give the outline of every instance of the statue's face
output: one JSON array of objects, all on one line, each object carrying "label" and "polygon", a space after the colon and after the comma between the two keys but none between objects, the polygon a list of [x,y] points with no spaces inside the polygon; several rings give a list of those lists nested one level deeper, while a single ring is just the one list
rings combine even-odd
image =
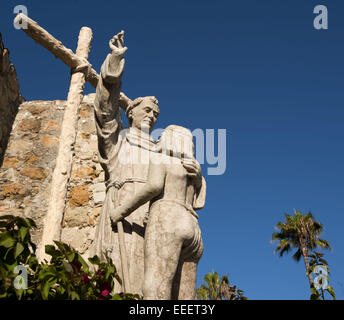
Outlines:
[{"label": "statue's face", "polygon": [[131,118],[131,126],[143,131],[150,132],[155,124],[160,111],[158,106],[151,101],[149,100],[143,100],[141,103],[130,111],[129,115]]}]

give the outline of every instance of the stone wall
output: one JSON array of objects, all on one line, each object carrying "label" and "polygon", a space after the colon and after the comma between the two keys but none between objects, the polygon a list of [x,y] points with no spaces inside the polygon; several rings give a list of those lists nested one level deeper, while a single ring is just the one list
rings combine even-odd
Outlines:
[{"label": "stone wall", "polygon": [[19,86],[15,69],[11,63],[9,59],[9,50],[5,48],[2,42],[2,37],[0,32],[0,166],[1,166],[8,141],[10,134],[13,122],[17,113],[19,105],[24,100],[21,95],[19,91]]},{"label": "stone wall", "polygon": [[39,242],[43,226],[43,218],[46,212],[50,187],[51,177],[55,164],[58,148],[60,131],[65,105],[65,101],[33,101],[21,103],[12,130],[2,166],[0,169],[0,214],[12,214],[33,218],[38,226],[33,238],[36,243]]},{"label": "stone wall", "polygon": [[[60,133],[66,101],[58,100],[54,101],[37,101],[25,102],[20,105],[12,130],[2,166],[0,170],[0,215],[13,214],[33,218],[39,228],[33,233],[33,240],[36,244],[40,244],[43,228],[43,222],[47,211],[52,175],[55,166],[58,150]],[[70,244],[86,257],[90,246],[93,241],[95,228],[105,195],[104,173],[98,161],[97,140],[92,102],[94,94],[85,98],[79,109],[79,115],[76,140],[74,147],[74,151],[71,174],[68,184],[65,211],[62,226],[62,241]]]}]

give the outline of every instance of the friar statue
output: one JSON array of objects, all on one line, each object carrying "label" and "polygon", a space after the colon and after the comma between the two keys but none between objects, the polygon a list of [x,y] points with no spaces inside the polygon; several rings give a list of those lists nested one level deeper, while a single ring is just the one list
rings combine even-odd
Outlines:
[{"label": "friar statue", "polygon": [[[110,217],[115,208],[134,196],[137,192],[147,181],[149,165],[149,152],[156,152],[154,141],[150,134],[159,114],[158,100],[154,96],[140,97],[132,101],[124,110],[128,119],[129,128],[124,127],[121,120],[121,108],[119,102],[121,87],[121,80],[124,69],[124,55],[128,48],[124,46],[124,31],[121,31],[110,40],[109,44],[111,51],[107,56],[101,68],[101,76],[97,86],[94,107],[98,140],[99,161],[105,172],[106,195],[96,229],[95,238],[91,252],[104,259],[104,253],[111,257],[120,275],[122,274],[118,231],[116,227],[112,225]],[[129,269],[129,277],[131,293],[142,295],[144,268],[144,246],[145,222],[149,212],[149,202],[139,207],[129,216],[123,220],[124,238]],[[185,164],[185,169],[192,173],[199,186],[202,182],[201,167],[194,162]],[[117,287],[116,291],[121,292],[123,288]]]}]

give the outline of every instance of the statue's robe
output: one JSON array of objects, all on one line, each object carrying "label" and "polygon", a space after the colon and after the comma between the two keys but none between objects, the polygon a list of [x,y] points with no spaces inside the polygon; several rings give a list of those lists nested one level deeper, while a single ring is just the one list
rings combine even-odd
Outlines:
[{"label": "statue's robe", "polygon": [[[110,215],[113,210],[127,199],[133,196],[146,180],[148,175],[149,159],[149,153],[154,147],[154,141],[150,136],[134,128],[126,129],[122,125],[120,108],[118,102],[121,86],[121,77],[123,70],[123,64],[115,74],[109,71],[109,54],[101,67],[101,77],[97,87],[95,103],[95,115],[98,138],[99,160],[105,172],[106,195],[96,230],[92,254],[96,254],[104,260],[105,251],[112,259],[120,276],[122,277],[122,270],[117,227],[111,226]],[[124,235],[126,246],[131,289],[131,293],[136,293],[142,295],[142,288],[144,273],[144,241],[145,221],[149,208],[148,202],[135,211],[123,221]],[[117,284],[116,291],[121,292],[122,288]]]}]

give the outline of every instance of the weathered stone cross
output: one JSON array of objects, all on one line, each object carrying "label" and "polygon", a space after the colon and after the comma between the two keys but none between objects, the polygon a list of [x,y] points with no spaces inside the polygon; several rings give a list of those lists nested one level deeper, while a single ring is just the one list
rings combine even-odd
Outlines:
[{"label": "weathered stone cross", "polygon": [[[70,67],[72,72],[66,108],[64,114],[59,142],[59,148],[55,167],[52,175],[51,188],[48,209],[44,221],[42,239],[38,249],[38,256],[40,260],[49,259],[45,252],[45,245],[53,243],[53,240],[61,240],[62,223],[66,202],[67,186],[71,171],[73,155],[73,148],[76,137],[76,130],[78,114],[78,109],[82,101],[85,81],[88,81],[95,89],[98,82],[99,76],[88,61],[88,57],[91,46],[92,36],[92,30],[87,27],[82,27],[79,34],[77,49],[75,55],[72,50],[67,48],[59,41],[41,27],[34,21],[20,12],[14,20],[16,25],[22,25],[25,20],[25,28],[21,29],[36,42],[48,50]],[[121,93],[119,101],[120,106],[125,110],[128,105],[131,101],[124,93]]]}]

